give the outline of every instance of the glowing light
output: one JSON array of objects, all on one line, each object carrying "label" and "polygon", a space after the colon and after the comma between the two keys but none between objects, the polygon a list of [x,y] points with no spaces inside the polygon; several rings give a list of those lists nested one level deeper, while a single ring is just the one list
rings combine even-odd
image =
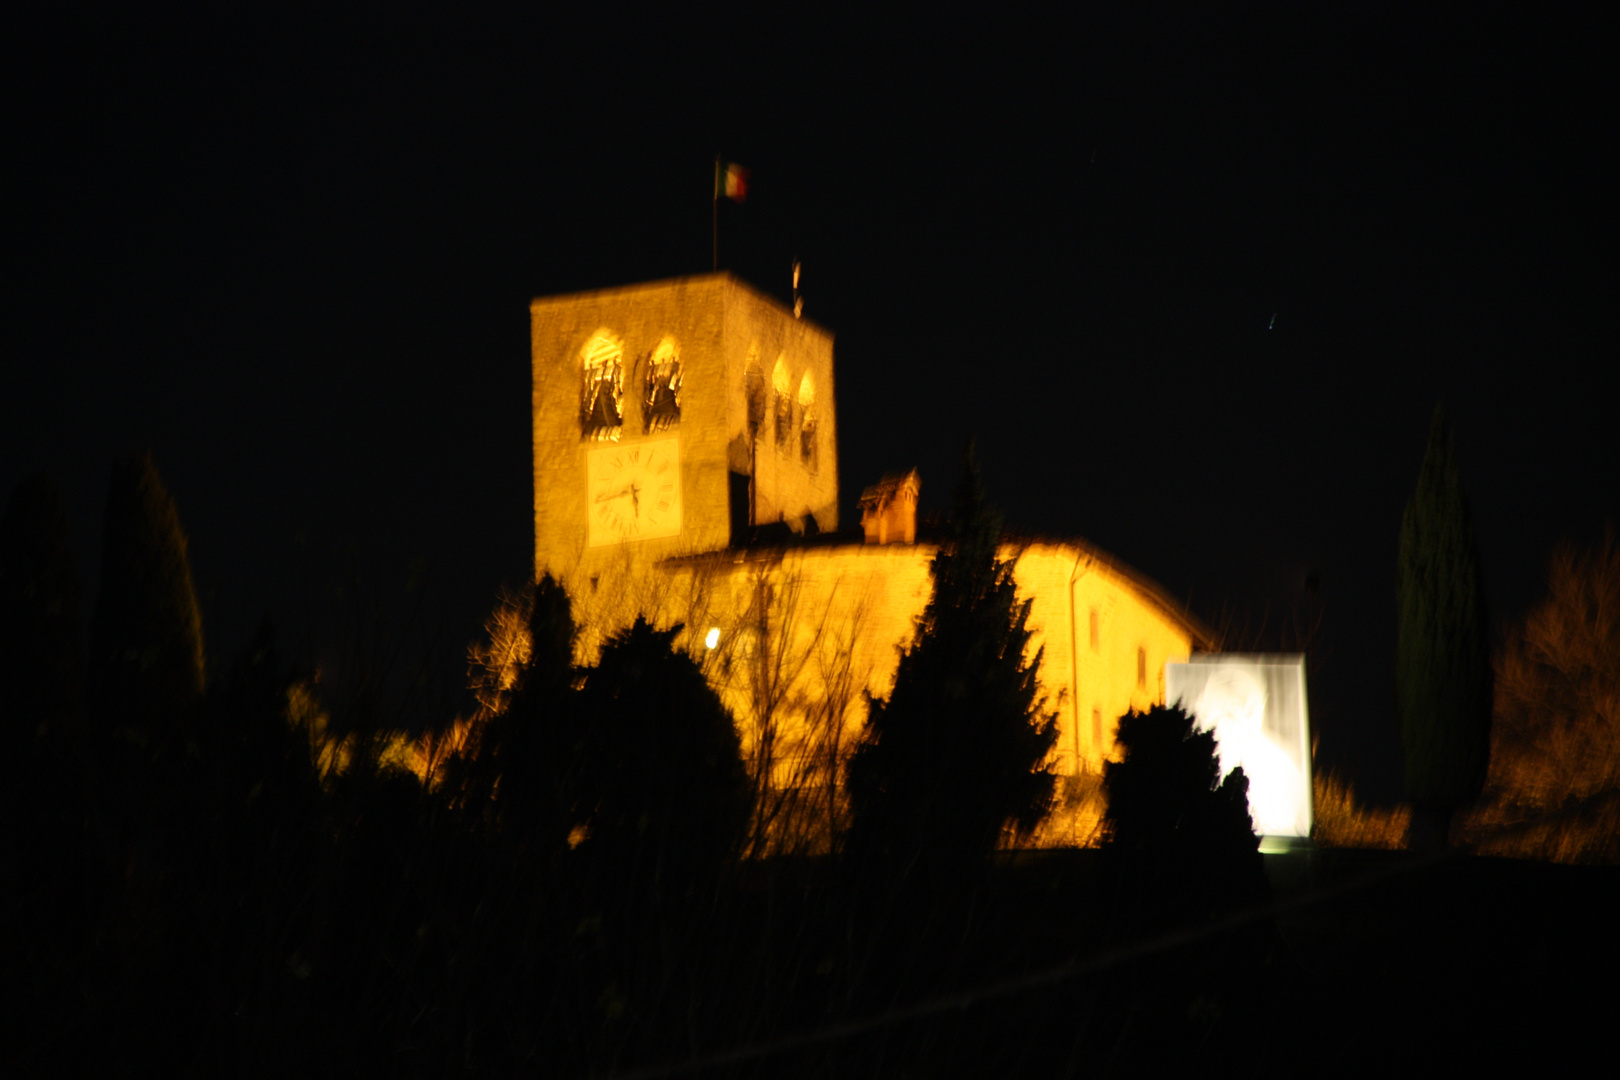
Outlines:
[{"label": "glowing light", "polygon": [[1216,654],[1195,656],[1192,663],[1165,665],[1167,699],[1181,704],[1197,719],[1198,728],[1215,732],[1223,774],[1241,765],[1249,782],[1249,805],[1256,829],[1263,835],[1309,837],[1313,817],[1303,656],[1249,656]]},{"label": "glowing light", "polygon": [[704,639],[705,647],[710,650],[716,648],[718,644],[720,635],[720,631],[718,627],[711,627],[708,631]]},{"label": "glowing light", "polygon": [[581,355],[584,377],[581,419],[584,434],[591,439],[618,441],[623,411],[623,344],[606,328],[598,330],[586,344]]},{"label": "glowing light", "polygon": [[647,367],[643,400],[643,411],[646,430],[650,432],[664,431],[678,423],[680,416],[680,398],[683,376],[678,344],[672,337],[666,336],[658,344]]}]

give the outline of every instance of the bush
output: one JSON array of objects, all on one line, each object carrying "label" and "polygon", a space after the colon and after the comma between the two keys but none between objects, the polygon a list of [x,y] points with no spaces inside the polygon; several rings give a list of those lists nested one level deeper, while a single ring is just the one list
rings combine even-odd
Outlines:
[{"label": "bush", "polygon": [[1399,850],[1406,848],[1411,819],[1411,808],[1403,806],[1388,810],[1378,810],[1357,805],[1352,786],[1329,771],[1315,775],[1313,787],[1313,841],[1320,846],[1329,847]]},{"label": "bush", "polygon": [[1124,757],[1105,766],[1104,782],[1108,804],[1104,817],[1105,846],[1136,908],[1150,921],[1183,921],[1256,900],[1266,893],[1265,877],[1247,804],[1248,781],[1239,767],[1222,779],[1213,732],[1196,730],[1192,717],[1179,707],[1156,706],[1145,712],[1132,711],[1120,719],[1117,738]]}]

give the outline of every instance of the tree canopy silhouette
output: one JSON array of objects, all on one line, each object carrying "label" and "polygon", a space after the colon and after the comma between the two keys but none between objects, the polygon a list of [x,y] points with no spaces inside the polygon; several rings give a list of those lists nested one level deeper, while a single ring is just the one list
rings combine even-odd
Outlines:
[{"label": "tree canopy silhouette", "polygon": [[20,482],[9,497],[0,526],[0,699],[8,710],[6,738],[13,749],[76,723],[82,705],[83,659],[79,580],[69,546],[66,518],[55,483],[43,475]]},{"label": "tree canopy silhouette", "polygon": [[1489,753],[1492,685],[1485,606],[1467,506],[1460,481],[1449,425],[1441,407],[1436,408],[1417,488],[1406,506],[1401,529],[1397,580],[1398,626],[1396,669],[1397,710],[1404,752],[1406,793],[1414,808],[1415,840],[1429,836],[1443,843],[1454,811],[1477,796],[1486,776]]},{"label": "tree canopy silhouette", "polygon": [[1028,834],[1050,809],[1055,780],[1043,765],[1056,739],[1056,715],[1046,713],[1038,682],[1041,654],[1026,658],[1030,601],[1017,599],[1012,562],[999,558],[1000,518],[987,504],[970,443],[956,492],[949,536],[932,561],[933,592],[919,622],[916,642],[903,652],[889,698],[871,700],[866,742],[855,753],[850,768],[853,848],[884,860],[980,859],[994,849],[1007,825]]},{"label": "tree canopy silhouette", "polygon": [[200,697],[204,687],[204,651],[201,617],[188,559],[187,540],[173,501],[148,452],[123,462],[114,469],[109,488],[103,532],[101,582],[91,628],[90,676],[93,701],[103,723],[115,726],[154,726],[178,723]]},{"label": "tree canopy silhouette", "polygon": [[[461,782],[467,803],[520,847],[554,851],[564,846],[578,815],[579,787],[587,731],[574,684],[579,674],[573,659],[578,630],[565,589],[548,573],[511,598],[490,624],[492,635],[501,639],[475,654],[475,668],[485,691],[485,714],[480,720]],[[488,656],[491,649],[503,650],[500,659]]]},{"label": "tree canopy silhouette", "polygon": [[1247,801],[1248,781],[1240,766],[1222,778],[1214,733],[1197,730],[1191,716],[1178,706],[1156,706],[1145,712],[1132,711],[1120,719],[1117,736],[1122,760],[1106,763],[1103,774],[1108,803],[1103,823],[1111,858],[1125,874],[1136,903],[1176,919],[1251,900],[1264,891],[1263,869]]},{"label": "tree canopy silhouette", "polygon": [[746,834],[752,806],[735,722],[692,659],[672,646],[680,627],[656,631],[639,616],[633,626],[608,638],[596,667],[587,672],[579,704],[584,723],[578,811],[586,814],[591,852],[641,881],[711,872],[736,853]]}]

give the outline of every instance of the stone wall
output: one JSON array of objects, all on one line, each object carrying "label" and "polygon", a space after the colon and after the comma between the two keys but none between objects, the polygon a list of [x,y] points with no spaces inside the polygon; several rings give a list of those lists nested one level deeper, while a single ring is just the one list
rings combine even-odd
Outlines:
[{"label": "stone wall", "polygon": [[[576,599],[576,614],[585,627],[581,659],[588,663],[605,634],[628,625],[639,612],[663,626],[684,625],[680,642],[699,662],[740,723],[745,746],[756,747],[762,723],[770,726],[779,757],[809,754],[817,740],[826,741],[828,699],[840,718],[842,746],[859,736],[866,717],[865,695],[886,696],[892,688],[901,650],[911,642],[931,592],[932,545],[840,545],[717,552],[675,559],[631,577],[630,569]],[[1163,700],[1163,664],[1186,661],[1196,641],[1194,628],[1085,545],[1051,542],[1003,547],[1002,556],[1014,560],[1020,598],[1031,598],[1029,658],[1042,653],[1040,677],[1049,710],[1059,713],[1059,737],[1053,765],[1057,772],[1097,771],[1112,754],[1118,716]],[[1090,641],[1090,615],[1098,615],[1096,648]],[[717,631],[713,647],[704,641],[711,629]]]},{"label": "stone wall", "polygon": [[[783,520],[799,532],[808,513],[822,532],[837,528],[837,455],[831,334],[729,276],[720,274],[536,300],[531,303],[536,569],[562,578],[574,592],[602,585],[602,575],[646,568],[665,558],[728,547],[733,519],[731,474],[757,468],[757,520],[761,523]],[[626,448],[651,440],[679,437],[682,527],[677,535],[591,547],[588,513],[587,475],[589,454],[610,444],[587,439],[581,427],[582,350],[599,330],[624,344],[624,421],[615,443]],[[677,342],[683,373],[680,423],[666,432],[646,432],[640,394],[644,365],[665,337]],[[755,453],[750,454],[745,382],[751,357],[763,368],[768,402]],[[814,388],[814,446],[808,461],[802,449],[804,413],[796,398],[807,372]],[[779,444],[774,432],[777,407],[768,382],[779,359],[792,388],[781,404],[788,437]]]}]

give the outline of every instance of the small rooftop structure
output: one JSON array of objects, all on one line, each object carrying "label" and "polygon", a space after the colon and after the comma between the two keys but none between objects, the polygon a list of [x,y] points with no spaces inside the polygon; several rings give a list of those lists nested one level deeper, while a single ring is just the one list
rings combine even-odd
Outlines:
[{"label": "small rooftop structure", "polygon": [[908,472],[887,474],[876,484],[865,489],[858,502],[865,541],[869,544],[916,543],[916,510],[920,487],[920,476],[915,468]]}]

